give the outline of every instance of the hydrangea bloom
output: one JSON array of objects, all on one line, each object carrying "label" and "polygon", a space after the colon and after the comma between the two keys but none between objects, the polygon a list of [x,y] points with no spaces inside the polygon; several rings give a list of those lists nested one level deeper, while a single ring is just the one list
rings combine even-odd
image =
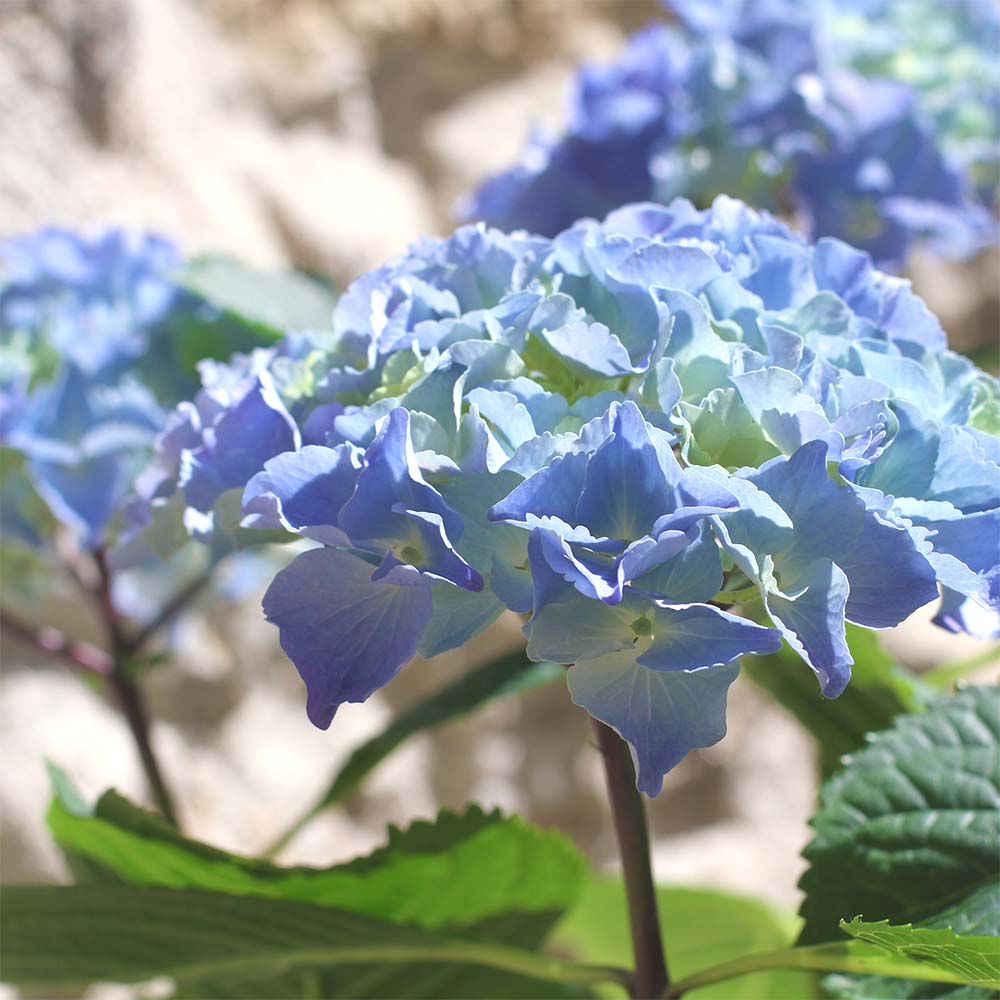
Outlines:
[{"label": "hydrangea bloom", "polygon": [[[338,305],[329,342],[295,345],[211,368],[200,400],[178,410],[160,442],[158,504],[183,506],[189,527],[215,539],[228,531],[313,542],[275,576],[263,606],[306,684],[309,717],[325,728],[341,704],[369,697],[418,651],[427,656],[459,646],[508,609],[524,616],[529,656],[566,663],[572,698],[623,735],[634,751],[641,790],[655,795],[665,773],[693,748],[712,744],[725,732],[725,700],[743,654],[773,651],[786,640],[815,674],[822,694],[834,698],[850,680],[845,620],[876,629],[894,625],[945,590],[939,624],[988,632],[999,627],[1000,393],[997,382],[948,350],[941,327],[904,281],[874,270],[869,256],[831,238],[810,245],[773,218],[721,197],[705,212],[685,201],[627,206],[600,223],[583,221],[550,240],[469,226],[444,239],[426,240],[351,286]],[[761,612],[749,620],[734,612],[756,594]],[[242,493],[243,522],[220,512]]]},{"label": "hydrangea bloom", "polygon": [[4,478],[5,526],[20,534],[18,512],[34,487],[57,518],[88,548],[105,542],[108,525],[131,486],[133,477],[147,459],[152,442],[166,415],[160,402],[176,402],[189,383],[176,376],[176,366],[163,366],[156,334],[160,322],[176,302],[179,294],[167,275],[180,262],[176,248],[158,237],[109,230],[87,239],[64,229],[48,228],[0,246],[0,429],[3,444],[26,457],[26,470]]},{"label": "hydrangea bloom", "polygon": [[1000,84],[995,57],[1000,21],[995,5],[966,0],[942,5],[916,0],[900,4],[863,0],[844,5],[812,0],[731,1],[673,0],[669,5],[680,24],[652,26],[634,37],[614,64],[583,67],[575,81],[564,135],[533,134],[518,164],[489,180],[459,206],[461,215],[506,228],[526,227],[552,236],[582,216],[601,216],[625,202],[650,199],[666,202],[679,195],[707,205],[717,193],[736,194],[757,206],[794,216],[812,239],[834,235],[870,252],[881,267],[899,266],[915,239],[925,239],[936,253],[959,258],[990,243],[996,231],[989,207],[996,198],[1000,141]]}]

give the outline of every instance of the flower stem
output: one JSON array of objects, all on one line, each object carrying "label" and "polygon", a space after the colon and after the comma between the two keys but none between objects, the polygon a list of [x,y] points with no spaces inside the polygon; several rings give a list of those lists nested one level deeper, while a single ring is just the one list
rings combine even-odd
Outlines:
[{"label": "flower stem", "polygon": [[130,660],[135,650],[123,631],[120,616],[112,598],[111,585],[111,574],[104,551],[99,549],[95,554],[98,577],[95,595],[99,613],[106,630],[110,647],[111,669],[108,675],[108,683],[116,696],[132,736],[152,795],[158,809],[165,819],[176,826],[177,821],[172,799],[151,743],[149,716],[140,688],[130,673]]},{"label": "flower stem", "polygon": [[623,867],[635,964],[631,993],[634,1000],[648,1000],[662,995],[669,985],[669,980],[663,948],[652,872],[647,820],[643,801],[636,787],[636,778],[630,754],[626,745],[612,729],[595,719],[593,723],[599,749],[603,759],[609,798]]}]

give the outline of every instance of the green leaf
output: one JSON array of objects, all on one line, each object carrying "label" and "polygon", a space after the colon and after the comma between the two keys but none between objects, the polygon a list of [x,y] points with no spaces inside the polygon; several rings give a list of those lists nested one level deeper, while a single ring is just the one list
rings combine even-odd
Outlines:
[{"label": "green leaf", "polygon": [[531,662],[521,651],[501,658],[476,668],[420,701],[394,719],[385,730],[356,749],[336,774],[325,792],[279,839],[266,853],[272,857],[315,817],[331,806],[350,797],[366,776],[412,735],[456,719],[497,698],[529,692],[565,677],[564,667],[548,662]]},{"label": "green leaf", "polygon": [[868,733],[886,728],[898,714],[918,712],[923,706],[919,683],[906,673],[880,645],[876,633],[848,624],[848,642],[855,662],[850,683],[838,699],[830,700],[821,697],[814,675],[787,645],[774,655],[744,657],[741,661],[745,674],[793,714],[817,739],[822,774],[829,777],[838,767],[842,756],[864,746]]},{"label": "green leaf", "polygon": [[819,811],[811,822],[817,834],[804,853],[810,865],[799,883],[806,895],[801,911],[806,923],[801,940],[806,943],[835,939],[840,918],[861,912],[870,920],[910,922],[933,918],[980,887],[997,880],[996,844],[1000,838],[1000,774],[997,767],[1000,724],[1000,689],[976,686],[939,700],[924,714],[899,717],[893,728],[874,735],[868,747],[845,761],[844,767],[821,790]]},{"label": "green leaf", "polygon": [[294,971],[318,970],[323,996],[380,997],[557,996],[580,995],[578,987],[624,975],[617,971],[579,965],[491,943],[453,939],[347,912],[293,902],[197,891],[130,887],[19,887],[6,888],[0,918],[0,954],[5,981],[21,984],[84,984],[96,981],[135,982],[166,974],[184,983],[243,985],[242,996],[261,996],[259,984]]},{"label": "green leaf", "polygon": [[[887,949],[881,945],[857,940],[849,940],[754,954],[706,969],[673,982],[665,995],[668,1000],[719,984],[730,984],[720,996],[733,997],[731,982],[748,974],[767,970],[792,969],[859,974],[869,977],[921,980],[921,991],[916,996],[938,995],[930,992],[927,983],[967,985],[968,974],[933,961],[911,957]],[[991,989],[1000,985],[1000,980],[978,980]],[[873,994],[885,1000],[890,994]],[[848,992],[845,996],[854,997],[856,993]]]},{"label": "green leaf", "polygon": [[[841,974],[826,977],[823,982],[824,990],[832,996],[838,998],[868,998],[874,1000],[925,1000],[948,997],[952,1000],[986,1000],[995,995],[989,988],[970,986],[956,987],[950,984],[930,984],[917,980],[871,976],[861,977]],[[993,946],[988,950],[994,961],[1000,960],[1000,881],[974,892],[959,904],[923,924],[921,928],[941,928],[958,935],[977,935],[970,940],[984,940]]]},{"label": "green leaf", "polygon": [[[798,930],[799,921],[755,899],[712,890],[659,887],[657,893],[665,949],[672,978],[677,979],[753,952],[767,952],[790,947]],[[553,948],[581,959],[612,965],[632,965],[631,948],[625,893],[621,879],[594,874],[587,883],[579,903],[560,921],[552,935]],[[692,995],[699,1000],[754,1000],[781,997],[785,1000],[806,1000],[817,995],[815,976],[807,971],[772,969],[749,974],[723,985],[706,987]],[[622,997],[622,990],[606,985],[600,990],[609,996]]]},{"label": "green leaf", "polygon": [[232,258],[219,255],[205,255],[188,262],[177,277],[178,284],[205,300],[225,315],[262,330],[282,335],[289,329],[327,329],[330,325],[335,299],[329,287],[305,274],[294,272],[271,272],[254,269]]},{"label": "green leaf", "polygon": [[892,925],[887,921],[869,923],[856,916],[851,922],[841,921],[841,928],[856,939],[870,943],[909,960],[924,962],[953,973],[970,985],[1000,988],[1000,938],[989,936],[958,935],[951,928],[937,929],[907,925]]},{"label": "green leaf", "polygon": [[390,828],[388,843],[368,856],[331,868],[283,867],[229,853],[183,837],[173,827],[112,791],[105,793],[89,814],[81,813],[77,800],[55,799],[47,820],[57,842],[73,863],[83,862],[92,878],[95,871],[135,885],[198,889],[301,901],[452,932],[474,935],[524,946],[536,946],[560,914],[576,900],[587,865],[565,837],[474,806],[461,815],[442,811],[434,822],[418,821],[405,830]]}]

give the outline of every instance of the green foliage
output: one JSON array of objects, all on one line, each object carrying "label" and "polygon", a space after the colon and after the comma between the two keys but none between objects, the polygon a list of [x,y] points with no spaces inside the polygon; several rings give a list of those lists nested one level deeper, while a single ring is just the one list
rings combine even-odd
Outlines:
[{"label": "green foliage", "polygon": [[489,938],[530,946],[537,945],[552,923],[576,898],[586,868],[583,860],[563,836],[533,827],[518,818],[472,807],[462,816],[443,811],[434,822],[418,821],[405,830],[390,828],[388,843],[369,856],[327,869],[300,867],[285,868],[229,853],[186,838],[155,815],[138,808],[112,790],[104,794],[90,811],[81,810],[78,796],[69,797],[63,783],[47,817],[55,839],[74,865],[83,861],[91,878],[98,874],[135,885],[186,888],[296,900],[414,924],[427,928],[476,932],[479,924]]},{"label": "green foliage", "polygon": [[307,329],[328,330],[336,297],[327,285],[304,274],[293,272],[272,272],[256,270],[225,256],[210,255],[195,258],[185,264],[175,276],[176,283],[196,298],[192,307],[171,310],[162,323],[173,358],[154,358],[147,377],[155,389],[163,370],[178,368],[189,376],[195,373],[197,363],[204,359],[225,361],[235,353],[243,353],[275,343],[289,330]]},{"label": "green foliage", "polygon": [[290,329],[325,329],[330,326],[335,298],[330,288],[320,281],[301,273],[260,271],[223,255],[206,255],[194,259],[185,265],[177,280],[180,285],[205,300],[226,316],[266,333],[275,331],[280,335]]},{"label": "green foliage", "polygon": [[[671,975],[674,980],[751,953],[766,952],[790,947],[798,930],[798,921],[758,900],[712,890],[659,887],[657,893],[663,938]],[[553,933],[553,946],[580,959],[611,965],[629,965],[632,961],[625,892],[622,882],[617,878],[593,875],[586,883],[580,902],[561,920]],[[691,995],[698,1000],[767,1000],[779,996],[786,1000],[807,1000],[817,995],[814,974],[796,970],[770,969],[745,975],[718,985],[705,987]],[[609,996],[623,996],[622,990],[610,985],[600,988]]]},{"label": "green foliage", "polygon": [[822,774],[828,776],[837,770],[842,756],[864,746],[867,733],[887,728],[898,714],[920,711],[923,705],[920,686],[916,680],[905,672],[881,646],[875,632],[847,625],[848,642],[855,662],[850,683],[838,698],[831,701],[821,697],[815,677],[787,645],[773,655],[744,657],[741,661],[745,674],[770,694],[802,723],[816,739]]},{"label": "green foliage", "polygon": [[[184,837],[157,816],[137,808],[112,790],[88,808],[61,772],[53,772],[57,795],[49,811],[49,827],[81,880],[118,891],[124,882],[132,887],[198,891],[220,906],[226,898],[302,903],[341,915],[378,919],[406,931],[434,931],[447,938],[502,949],[523,948],[517,962],[547,962],[533,955],[553,924],[577,898],[586,863],[563,837],[473,806],[461,816],[443,811],[435,821],[418,821],[403,831],[391,827],[387,844],[369,855],[328,869],[286,868],[231,854]],[[222,978],[214,965],[205,974],[185,972],[184,996],[239,996],[252,981],[254,995],[299,996],[307,987],[328,995],[375,996],[580,995],[580,980],[570,976],[566,985],[544,985],[517,966],[499,965],[459,951],[414,967],[413,952],[404,950],[401,958],[381,954],[364,970],[329,971],[346,959],[327,955],[310,966],[293,955],[239,972],[238,956]],[[140,951],[146,929],[136,929]],[[291,964],[292,972],[275,972]]]},{"label": "green foliage", "polygon": [[804,853],[811,866],[799,883],[807,895],[801,911],[806,923],[802,936],[803,943],[834,939],[840,918],[861,912],[868,920],[919,921],[931,918],[997,878],[996,844],[1000,838],[1000,796],[997,749],[1000,726],[1000,690],[979,686],[939,700],[924,714],[900,717],[893,728],[872,736],[869,747],[845,761],[845,767],[822,787],[820,809],[812,822],[817,834]]},{"label": "green foliage", "polygon": [[345,801],[357,790],[364,778],[409,737],[460,717],[496,698],[529,692],[562,678],[566,672],[562,666],[546,662],[531,662],[521,651],[495,660],[474,669],[418,702],[408,710],[401,713],[379,734],[358,747],[335,775],[327,789],[307,812],[283,834],[267,853],[274,854],[279,850],[312,819],[334,804]]},{"label": "green foliage", "polygon": [[857,917],[849,923],[842,920],[841,928],[856,939],[871,943],[910,960],[921,961],[952,971],[971,985],[1000,989],[1000,939],[994,936],[957,935],[952,928],[936,929],[909,925],[893,926],[887,921],[868,923]]},{"label": "green foliage", "polygon": [[76,887],[11,887],[5,890],[0,919],[0,951],[5,979],[18,984],[79,985],[95,981],[138,981],[162,975],[201,986],[203,996],[268,996],[279,983],[285,997],[294,973],[302,996],[309,985],[323,996],[377,997],[558,996],[582,995],[577,985],[600,980],[614,973],[577,966],[495,944],[453,939],[345,911],[289,901],[188,890],[120,886]]},{"label": "green foliage", "polygon": [[[1000,883],[995,883],[974,892],[955,906],[920,926],[919,933],[974,935],[958,939],[962,947],[978,942],[993,970],[992,978],[999,978],[996,968],[1000,955]],[[919,980],[870,976],[831,975],[823,980],[824,990],[833,997],[863,1000],[926,1000],[946,997],[950,1000],[987,1000],[996,994],[988,987],[945,984],[929,984]],[[906,929],[892,928],[894,935]],[[893,941],[889,939],[886,946],[894,947]]]}]

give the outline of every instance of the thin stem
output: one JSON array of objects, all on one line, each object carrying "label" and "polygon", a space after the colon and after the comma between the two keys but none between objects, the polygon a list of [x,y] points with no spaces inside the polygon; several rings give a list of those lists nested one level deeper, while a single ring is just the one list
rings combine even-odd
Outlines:
[{"label": "thin stem", "polygon": [[171,824],[178,825],[172,799],[151,743],[149,715],[139,687],[129,672],[129,660],[134,651],[123,631],[120,616],[113,602],[111,590],[111,575],[104,551],[99,550],[94,554],[99,577],[96,595],[99,613],[106,629],[110,646],[112,668],[107,679],[118,700],[134,741],[151,793],[160,812]]},{"label": "thin stem", "polygon": [[647,1000],[661,996],[670,984],[663,949],[652,871],[647,820],[644,805],[636,786],[636,776],[627,746],[613,730],[595,719],[593,723],[599,749],[603,759],[610,804],[622,861],[635,963],[631,994],[635,1000]]},{"label": "thin stem", "polygon": [[56,628],[48,626],[34,626],[22,621],[5,609],[0,609],[0,631],[11,635],[47,654],[59,658],[75,669],[106,679],[113,672],[113,662],[105,651],[89,643],[72,639]]}]

